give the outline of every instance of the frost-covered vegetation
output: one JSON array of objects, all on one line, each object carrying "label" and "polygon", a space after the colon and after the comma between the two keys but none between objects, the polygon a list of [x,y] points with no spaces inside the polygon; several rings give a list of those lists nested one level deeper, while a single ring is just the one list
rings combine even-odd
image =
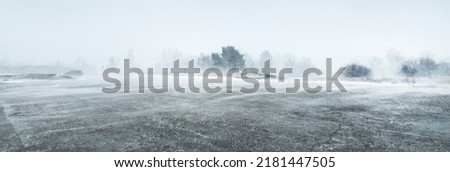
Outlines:
[{"label": "frost-covered vegetation", "polygon": [[372,57],[368,62],[369,65],[365,65],[353,63],[347,65],[347,69],[345,70],[344,75],[347,78],[362,78],[370,80],[387,80],[385,79],[391,80],[402,79],[402,82],[415,83],[417,82],[417,78],[428,78],[430,79],[438,77],[450,77],[450,64],[444,61],[440,62],[437,62],[432,55],[425,54],[420,57],[416,58],[407,58],[401,55],[397,52],[389,52],[386,58]]},{"label": "frost-covered vegetation", "polygon": [[372,72],[372,70],[366,67],[366,66],[354,64],[349,64],[351,65],[347,65],[347,69],[344,72],[344,76],[348,77],[349,78],[355,78],[360,77],[369,78],[371,76]]},{"label": "frost-covered vegetation", "polygon": [[241,69],[246,67],[246,60],[244,59],[244,55],[239,52],[235,47],[231,46],[225,46],[227,47],[222,47],[222,51],[220,54],[216,52],[211,53],[211,55],[201,55],[201,57],[197,58],[197,66],[204,68],[212,67],[216,67],[222,69],[238,68]]},{"label": "frost-covered vegetation", "polygon": [[440,63],[436,63],[432,58],[428,57],[424,57],[417,60],[411,60],[407,61],[402,64],[401,74],[405,76],[411,77],[416,76],[424,77],[443,76],[448,76],[450,73],[450,66],[449,64],[444,62]]}]

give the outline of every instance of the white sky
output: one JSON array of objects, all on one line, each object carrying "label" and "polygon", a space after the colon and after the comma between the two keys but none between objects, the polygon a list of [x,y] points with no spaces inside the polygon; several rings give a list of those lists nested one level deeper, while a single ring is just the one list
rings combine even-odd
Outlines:
[{"label": "white sky", "polygon": [[373,56],[385,56],[387,49],[394,48],[406,56],[418,56],[421,52],[430,51],[442,59],[450,58],[450,1],[422,0],[375,0],[371,1],[359,0],[352,1],[334,0],[323,1],[317,0],[306,1],[296,0],[268,0],[172,0],[149,1],[101,0],[42,0],[38,1],[0,0],[0,58],[15,62],[38,64],[52,63],[57,60],[67,63],[72,63],[78,55],[86,57],[90,63],[106,63],[110,56],[118,56],[125,57],[129,49],[133,49],[137,60],[144,62],[159,60],[164,49],[178,49],[188,56],[219,51],[221,46],[232,45],[256,59],[264,50],[268,50],[274,54],[293,53],[300,57],[309,57],[315,59],[330,57],[337,59],[367,59]]}]

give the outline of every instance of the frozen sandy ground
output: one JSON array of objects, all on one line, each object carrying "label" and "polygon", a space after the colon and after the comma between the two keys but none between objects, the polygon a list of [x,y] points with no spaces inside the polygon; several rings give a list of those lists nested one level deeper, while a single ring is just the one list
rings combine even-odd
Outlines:
[{"label": "frozen sandy ground", "polygon": [[343,85],[350,91],[346,93],[335,92],[331,93],[308,94],[304,92],[293,94],[271,94],[267,93],[243,94],[239,93],[197,94],[190,93],[142,94],[107,94],[101,93],[101,86],[106,83],[102,79],[82,78],[74,80],[32,80],[0,81],[0,151],[450,151],[450,83],[413,85],[405,84],[347,82]]}]

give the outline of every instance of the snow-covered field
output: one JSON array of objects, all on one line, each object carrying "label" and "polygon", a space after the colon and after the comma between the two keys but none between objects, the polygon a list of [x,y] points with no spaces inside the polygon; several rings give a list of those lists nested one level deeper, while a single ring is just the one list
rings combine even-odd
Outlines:
[{"label": "snow-covered field", "polygon": [[[128,94],[119,93],[107,94],[101,92],[102,86],[108,84],[100,78],[92,77],[82,77],[77,79],[55,80],[12,80],[0,81],[0,151],[450,151],[450,85],[447,79],[436,82],[432,80],[418,80],[417,84],[393,83],[388,82],[376,83],[347,81],[343,83],[348,92],[340,92],[309,94],[303,91],[293,94],[259,92],[251,94],[244,94],[237,92],[230,94],[223,92],[215,94],[204,93],[198,94],[191,93],[181,94],[170,89],[169,93],[159,94],[148,93],[140,94],[135,90]],[[292,84],[288,82],[273,84],[282,90]],[[234,89],[238,90],[243,84],[234,80]]]}]

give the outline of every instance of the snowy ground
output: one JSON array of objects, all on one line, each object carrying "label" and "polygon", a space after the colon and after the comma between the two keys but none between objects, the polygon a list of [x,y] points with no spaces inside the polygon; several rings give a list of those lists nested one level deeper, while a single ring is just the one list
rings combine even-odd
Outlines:
[{"label": "snowy ground", "polygon": [[227,93],[210,94],[176,93],[172,91],[165,94],[138,93],[126,94],[101,94],[101,86],[107,83],[100,79],[85,77],[72,80],[22,80],[0,81],[0,151],[450,151],[450,83],[432,83],[419,80],[417,85],[382,83],[347,82],[343,84],[349,92],[345,93],[340,92],[311,94],[301,92],[294,94],[272,94],[263,92],[253,94]]}]

